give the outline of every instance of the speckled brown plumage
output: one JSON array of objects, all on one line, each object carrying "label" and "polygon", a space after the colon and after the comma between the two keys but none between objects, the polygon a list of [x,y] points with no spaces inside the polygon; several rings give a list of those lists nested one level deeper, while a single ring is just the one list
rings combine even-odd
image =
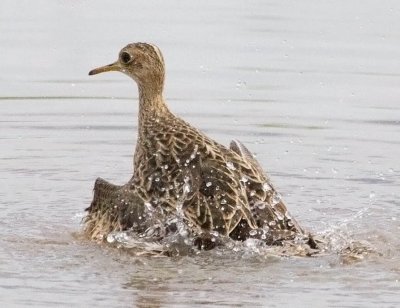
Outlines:
[{"label": "speckled brown plumage", "polygon": [[294,218],[290,216],[280,196],[259,164],[245,146],[237,141],[232,141],[229,149],[214,141],[192,126],[169,111],[162,95],[164,83],[164,61],[159,49],[153,45],[142,43],[128,44],[120,51],[118,62],[90,71],[90,75],[108,71],[121,71],[136,81],[139,89],[139,134],[134,157],[134,173],[132,178],[125,186],[115,186],[100,179],[96,181],[93,200],[86,220],[86,230],[93,237],[106,234],[110,231],[132,229],[142,232],[154,221],[148,218],[148,209],[157,209],[163,215],[181,215],[192,232],[201,239],[197,244],[202,247],[208,235],[214,232],[240,240],[252,237],[260,238],[271,244],[299,235],[304,236],[304,232]]}]

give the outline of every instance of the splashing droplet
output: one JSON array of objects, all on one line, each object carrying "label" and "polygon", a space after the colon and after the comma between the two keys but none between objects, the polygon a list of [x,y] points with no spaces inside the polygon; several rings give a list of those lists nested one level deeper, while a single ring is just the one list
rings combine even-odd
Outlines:
[{"label": "splashing droplet", "polygon": [[236,169],[233,163],[231,162],[227,162],[226,165],[230,170],[236,170]]},{"label": "splashing droplet", "polygon": [[263,190],[266,191],[266,192],[271,190],[271,187],[269,183],[265,182],[263,185]]},{"label": "splashing droplet", "polygon": [[258,231],[257,233],[257,230],[254,230],[254,229],[250,231],[249,234],[250,236],[254,236],[257,235]]},{"label": "splashing droplet", "polygon": [[106,239],[108,243],[112,243],[115,242],[116,239],[115,239],[114,235],[110,233],[110,234],[107,235],[107,239]]},{"label": "splashing droplet", "polygon": [[189,184],[185,184],[183,187],[183,192],[184,194],[188,194],[190,191],[190,185]]},{"label": "splashing droplet", "polygon": [[239,180],[242,181],[244,183],[248,182],[248,178],[245,176],[241,176],[243,177]]},{"label": "splashing droplet", "polygon": [[274,191],[272,198],[272,202],[271,205],[274,206],[280,202],[282,198],[282,197],[279,192]]},{"label": "splashing droplet", "polygon": [[153,211],[153,207],[151,203],[147,202],[146,201],[145,205],[147,209],[147,210],[152,211]]},{"label": "splashing droplet", "polygon": [[282,215],[283,214],[278,211],[276,211],[276,216],[278,220],[282,221],[284,218],[284,216]]},{"label": "splashing droplet", "polygon": [[369,195],[370,200],[371,199],[375,198],[376,195],[375,192],[372,191]]},{"label": "splashing droplet", "polygon": [[265,203],[264,202],[260,202],[260,201],[256,203],[256,207],[261,210],[265,208]]}]

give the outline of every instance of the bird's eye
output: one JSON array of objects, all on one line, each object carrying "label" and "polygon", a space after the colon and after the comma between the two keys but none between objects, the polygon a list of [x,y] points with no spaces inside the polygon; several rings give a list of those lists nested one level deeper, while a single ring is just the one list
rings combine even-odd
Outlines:
[{"label": "bird's eye", "polygon": [[132,59],[132,58],[130,54],[126,52],[122,52],[120,56],[121,62],[124,64],[128,64]]}]

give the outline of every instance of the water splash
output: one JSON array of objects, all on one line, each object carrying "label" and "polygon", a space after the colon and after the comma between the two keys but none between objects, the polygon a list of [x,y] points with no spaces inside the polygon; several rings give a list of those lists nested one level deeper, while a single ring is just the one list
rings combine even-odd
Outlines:
[{"label": "water splash", "polygon": [[[268,246],[267,243],[273,236],[277,226],[277,221],[271,221],[263,226],[263,229],[249,231],[250,238],[243,242],[234,241],[227,237],[216,234],[214,238],[218,244],[214,253],[232,253],[245,256],[258,256],[262,257],[269,256],[322,256],[328,254],[337,256],[341,263],[357,262],[371,255],[376,254],[376,249],[366,241],[355,239],[353,234],[347,228],[355,225],[370,211],[367,206],[350,217],[335,225],[331,225],[319,232],[313,232],[314,240],[318,243],[319,251],[309,247],[307,236],[297,236],[293,239],[282,241],[281,246]],[[140,232],[127,231],[110,233],[106,237],[106,242],[115,247],[127,250],[136,255],[164,255],[169,256],[194,255],[205,252],[200,251],[193,245],[196,235],[193,231],[192,226],[185,221],[183,202],[191,189],[189,177],[185,177],[181,196],[177,203],[176,210],[170,213],[165,213],[162,208],[149,203],[145,204],[146,211],[147,229]],[[294,226],[289,212],[282,213],[275,211],[278,220],[287,220],[288,226]],[[280,201],[280,196],[277,192],[271,198],[275,204]],[[253,206],[262,209],[266,205],[260,202]],[[220,201],[221,206],[227,202],[223,197]]]}]

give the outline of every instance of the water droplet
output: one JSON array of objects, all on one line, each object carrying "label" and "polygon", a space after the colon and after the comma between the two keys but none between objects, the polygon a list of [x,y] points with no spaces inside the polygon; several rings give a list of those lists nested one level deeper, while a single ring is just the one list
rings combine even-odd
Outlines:
[{"label": "water droplet", "polygon": [[170,167],[166,164],[165,166],[164,166],[165,171],[166,170]]},{"label": "water droplet", "polygon": [[292,221],[288,221],[288,225],[289,227],[293,227],[294,225]]},{"label": "water droplet", "polygon": [[256,203],[257,208],[261,210],[265,208],[265,203],[260,201]]},{"label": "water droplet", "polygon": [[160,178],[158,176],[156,179],[155,177],[155,182],[159,182],[160,180]]},{"label": "water droplet", "polygon": [[148,210],[151,211],[153,210],[153,207],[151,203],[147,202],[146,201],[145,205]]},{"label": "water droplet", "polygon": [[263,190],[266,191],[266,192],[271,190],[271,187],[269,183],[267,182],[266,181],[263,185]]},{"label": "water droplet", "polygon": [[226,199],[222,199],[220,203],[222,204],[226,204],[227,203]]},{"label": "water droplet", "polygon": [[278,220],[282,221],[284,218],[283,214],[278,211],[276,211],[276,216]]},{"label": "water droplet", "polygon": [[375,198],[376,195],[375,192],[372,191],[369,195],[370,200],[371,199]]},{"label": "water droplet", "polygon": [[248,178],[245,176],[241,176],[243,177],[239,180],[242,181],[244,183],[248,182]]},{"label": "water droplet", "polygon": [[274,191],[272,199],[272,201],[271,205],[273,206],[277,204],[281,201],[282,197],[279,192],[278,194],[276,191]]},{"label": "water droplet", "polygon": [[269,224],[269,226],[273,227],[274,225],[275,227],[276,223],[275,221],[270,221]]},{"label": "water droplet", "polygon": [[183,187],[183,193],[186,194],[190,192],[190,185],[186,183]]},{"label": "water droplet", "polygon": [[108,234],[106,239],[108,243],[111,243],[115,242],[115,238],[113,234]]},{"label": "water droplet", "polygon": [[212,186],[212,182],[207,182],[206,185],[206,187],[208,187]]},{"label": "water droplet", "polygon": [[233,163],[231,162],[227,162],[226,165],[230,170],[236,170],[236,169]]},{"label": "water droplet", "polygon": [[249,234],[250,236],[254,236],[257,235],[258,231],[257,233],[257,230],[254,230],[254,229],[250,231]]},{"label": "water droplet", "polygon": [[247,85],[245,81],[238,81],[236,84],[236,88],[238,89],[246,87],[246,85]]}]

